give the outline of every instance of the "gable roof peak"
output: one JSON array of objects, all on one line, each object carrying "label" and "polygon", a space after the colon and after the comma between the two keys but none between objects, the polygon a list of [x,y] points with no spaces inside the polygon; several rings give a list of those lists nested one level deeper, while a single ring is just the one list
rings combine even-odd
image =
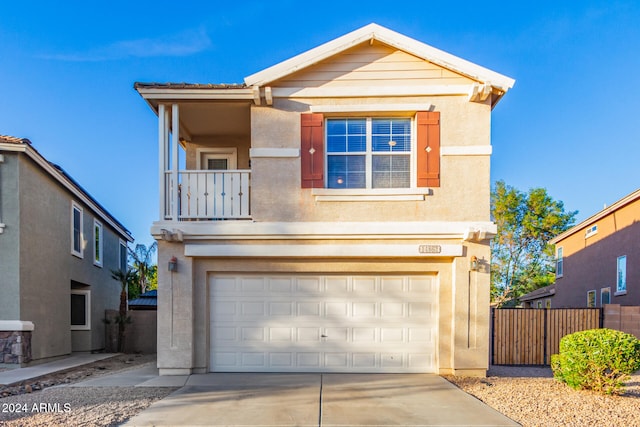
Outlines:
[{"label": "gable roof peak", "polygon": [[264,86],[293,73],[301,70],[367,41],[375,40],[415,56],[466,76],[482,83],[486,83],[504,92],[508,91],[514,85],[515,80],[480,66],[394,31],[375,23],[371,23],[360,28],[251,75],[244,79],[246,86]]}]

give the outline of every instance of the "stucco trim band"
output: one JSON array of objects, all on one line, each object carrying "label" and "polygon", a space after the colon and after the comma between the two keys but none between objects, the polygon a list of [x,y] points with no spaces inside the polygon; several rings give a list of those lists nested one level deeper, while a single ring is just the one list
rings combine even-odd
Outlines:
[{"label": "stucco trim band", "polygon": [[355,258],[380,257],[418,257],[422,258],[445,257],[458,257],[463,255],[463,246],[459,244],[416,244],[322,244],[318,245],[288,244],[272,245],[256,244],[237,245],[185,244],[185,256],[198,257],[323,257]]},{"label": "stucco trim band", "polygon": [[0,320],[0,331],[33,331],[35,327],[34,323],[30,321],[12,320]]},{"label": "stucco trim band", "polygon": [[482,146],[441,146],[440,151],[442,156],[483,156],[492,154],[492,146],[488,145]]},{"label": "stucco trim band", "polygon": [[295,158],[300,157],[300,150],[296,148],[250,148],[250,158]]}]

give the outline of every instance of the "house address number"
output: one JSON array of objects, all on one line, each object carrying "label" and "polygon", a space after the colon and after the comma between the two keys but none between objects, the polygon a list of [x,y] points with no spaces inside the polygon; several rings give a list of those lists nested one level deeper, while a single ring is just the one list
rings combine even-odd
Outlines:
[{"label": "house address number", "polygon": [[442,252],[442,247],[439,245],[419,245],[418,248],[419,253],[424,254],[438,254]]}]

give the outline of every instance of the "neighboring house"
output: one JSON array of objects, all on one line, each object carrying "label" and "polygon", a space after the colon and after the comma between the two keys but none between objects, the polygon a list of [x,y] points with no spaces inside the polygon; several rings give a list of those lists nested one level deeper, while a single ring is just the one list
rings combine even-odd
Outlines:
[{"label": "neighboring house", "polygon": [[157,290],[151,290],[146,292],[139,295],[138,298],[133,299],[128,301],[128,306],[130,310],[157,310]]},{"label": "neighboring house", "polygon": [[49,162],[34,148],[29,140],[0,135],[0,293],[0,363],[26,363],[70,354],[75,351],[90,351],[103,349],[105,345],[105,328],[103,321],[105,309],[118,309],[121,284],[111,278],[111,270],[126,267],[128,242],[132,241],[131,233],[58,166]]},{"label": "neighboring house", "polygon": [[158,364],[161,374],[183,374],[212,371],[301,372],[423,372],[485,375],[488,363],[490,239],[497,231],[490,218],[491,111],[515,81],[373,23],[250,76],[241,85],[135,83],[135,88],[159,117],[159,220],[152,225],[152,234],[158,241]]},{"label": "neighboring house", "polygon": [[519,300],[523,308],[552,308],[551,301],[552,298],[555,293],[555,283],[535,290],[520,297]]},{"label": "neighboring house", "polygon": [[626,306],[640,305],[640,241],[640,190],[637,190],[549,241],[556,246],[556,274],[555,293],[551,300],[552,308],[600,307],[608,303]]}]

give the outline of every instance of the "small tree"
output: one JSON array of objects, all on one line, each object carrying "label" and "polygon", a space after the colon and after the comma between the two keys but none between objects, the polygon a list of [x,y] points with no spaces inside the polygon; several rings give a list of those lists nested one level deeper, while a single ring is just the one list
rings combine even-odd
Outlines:
[{"label": "small tree", "polygon": [[491,215],[497,226],[497,233],[491,244],[492,259],[491,272],[491,297],[499,306],[510,300],[515,300],[525,293],[553,283],[555,267],[554,262],[554,247],[548,243],[552,238],[566,230],[573,224],[577,211],[565,212],[563,203],[550,197],[544,188],[534,188],[525,193],[507,185],[502,181],[497,181],[491,195]]},{"label": "small tree", "polygon": [[144,244],[137,244],[134,250],[129,249],[129,255],[132,261],[132,266],[137,275],[138,289],[140,294],[146,292],[153,277],[153,269],[152,258],[157,248],[157,242],[155,242],[147,248]]},{"label": "small tree", "polygon": [[127,314],[127,285],[135,274],[133,270],[127,269],[126,271],[120,270],[111,270],[112,276],[113,279],[119,281],[121,285],[119,313],[115,321],[118,325],[118,351],[123,353],[124,349],[125,331],[126,324],[131,322],[131,318]]}]

